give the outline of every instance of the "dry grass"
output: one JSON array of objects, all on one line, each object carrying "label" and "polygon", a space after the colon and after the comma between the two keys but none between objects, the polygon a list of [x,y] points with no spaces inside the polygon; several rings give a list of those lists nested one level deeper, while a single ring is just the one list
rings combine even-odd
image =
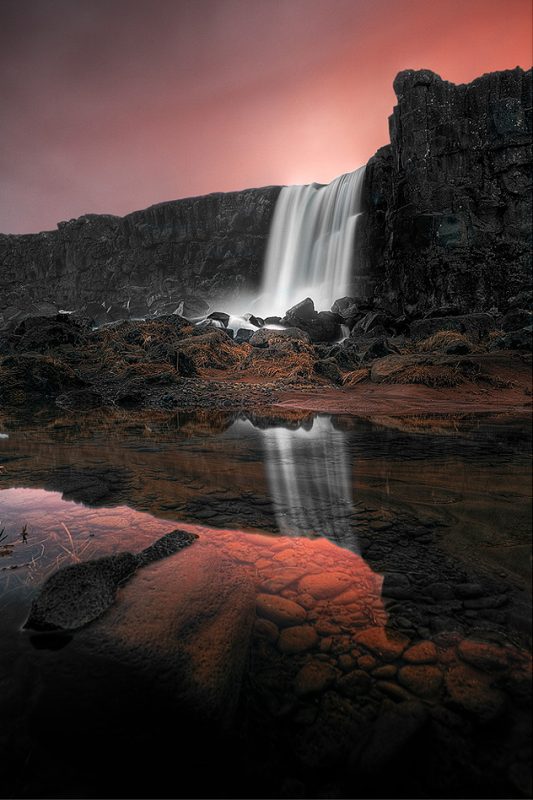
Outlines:
[{"label": "dry grass", "polygon": [[239,368],[251,375],[257,375],[268,379],[273,382],[282,381],[286,383],[302,383],[311,382],[316,383],[317,375],[314,369],[316,361],[316,354],[311,346],[299,343],[297,349],[291,350],[286,348],[280,349],[275,348],[261,349],[251,348],[248,356]]},{"label": "dry grass", "polygon": [[441,330],[427,338],[418,342],[417,349],[423,352],[440,351],[452,345],[459,344],[464,344],[471,347],[471,341],[463,334],[456,331],[448,330]]},{"label": "dry grass", "polygon": [[105,369],[109,372],[120,375],[134,364],[166,364],[175,365],[176,351],[183,338],[192,334],[193,327],[189,325],[180,326],[176,324],[157,321],[126,322],[113,327],[98,329],[92,333],[85,348],[86,362]]},{"label": "dry grass", "polygon": [[202,335],[188,337],[179,342],[177,350],[190,357],[197,369],[225,369],[236,366],[244,361],[250,353],[251,346],[247,344],[238,344],[231,339],[222,331],[214,330]]},{"label": "dry grass", "polygon": [[394,384],[419,384],[434,388],[451,388],[456,387],[464,383],[468,379],[462,370],[449,366],[416,365],[412,365],[396,372],[384,382]]},{"label": "dry grass", "polygon": [[362,368],[348,372],[343,375],[342,382],[343,386],[350,387],[354,386],[363,381],[369,378],[370,372],[369,368]]}]

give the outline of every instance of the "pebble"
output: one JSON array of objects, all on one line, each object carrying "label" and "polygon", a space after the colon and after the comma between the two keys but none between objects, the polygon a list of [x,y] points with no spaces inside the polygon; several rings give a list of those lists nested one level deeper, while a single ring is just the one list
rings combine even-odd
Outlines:
[{"label": "pebble", "polygon": [[274,643],[277,641],[279,635],[279,631],[276,625],[268,619],[259,618],[255,621],[254,628],[254,633]]},{"label": "pebble", "polygon": [[277,645],[279,650],[286,654],[293,654],[303,652],[316,646],[319,641],[318,635],[313,627],[308,625],[299,625],[297,626],[285,628],[281,633]]},{"label": "pebble", "polygon": [[439,690],[443,681],[443,677],[441,671],[437,667],[429,665],[409,665],[401,668],[398,675],[399,682],[412,693],[420,697],[426,698],[434,696]]},{"label": "pebble", "polygon": [[362,644],[380,657],[387,661],[394,660],[402,655],[408,644],[408,639],[402,635],[391,632],[387,634],[384,628],[378,627],[372,627],[364,630],[356,634],[356,639],[358,643]]},{"label": "pebble", "polygon": [[458,664],[452,666],[446,675],[446,687],[452,701],[462,709],[479,717],[484,720],[491,720],[497,717],[503,709],[505,699],[503,693],[490,685],[490,678],[485,674],[466,664]]},{"label": "pebble", "polygon": [[462,660],[474,666],[486,671],[499,670],[505,670],[508,665],[507,655],[505,649],[491,644],[469,640],[464,640],[458,644],[458,653]]},{"label": "pebble", "polygon": [[437,661],[437,650],[434,643],[430,641],[422,641],[407,649],[403,654],[403,659],[408,662],[417,664],[434,663]]},{"label": "pebble", "polygon": [[258,594],[256,602],[256,608],[259,616],[270,620],[281,627],[285,627],[302,623],[307,618],[307,613],[304,608],[292,600],[275,595],[265,594]]},{"label": "pebble", "polygon": [[296,695],[301,697],[307,695],[322,692],[334,682],[336,677],[336,671],[331,665],[322,661],[313,660],[305,664],[297,674],[294,683],[294,687]]},{"label": "pebble", "polygon": [[311,575],[308,575],[300,580],[299,587],[303,592],[307,592],[317,599],[325,599],[335,597],[342,593],[353,584],[354,578],[345,573],[335,572],[328,572]]}]

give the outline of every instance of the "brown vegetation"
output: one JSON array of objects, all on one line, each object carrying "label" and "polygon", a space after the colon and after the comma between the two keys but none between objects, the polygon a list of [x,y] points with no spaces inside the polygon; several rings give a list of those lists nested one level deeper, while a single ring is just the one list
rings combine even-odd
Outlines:
[{"label": "brown vegetation", "polygon": [[363,381],[369,378],[370,372],[369,368],[365,367],[348,372],[343,375],[342,382],[343,386],[350,387],[354,386]]}]

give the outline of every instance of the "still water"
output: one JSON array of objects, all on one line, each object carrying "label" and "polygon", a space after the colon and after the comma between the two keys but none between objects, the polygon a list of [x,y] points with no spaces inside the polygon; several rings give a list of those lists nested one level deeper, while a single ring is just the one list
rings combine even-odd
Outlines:
[{"label": "still water", "polygon": [[[195,414],[150,418],[93,417],[32,420],[1,432],[0,447],[0,594],[2,743],[12,755],[2,789],[10,796],[273,796],[527,796],[527,722],[530,619],[531,429],[527,421],[484,417],[367,419],[293,413],[289,417]],[[23,630],[32,598],[48,576],[64,566],[127,550],[137,552],[174,528],[193,531],[201,538],[188,550],[138,572],[119,592],[115,607],[86,629],[61,638]],[[169,764],[169,742],[152,731],[159,726],[154,697],[189,721],[187,742],[204,743],[188,752],[181,732],[177,740],[190,762],[178,782]],[[144,766],[134,779],[114,758],[129,758],[132,748],[141,748]],[[208,738],[215,771],[202,771],[197,762]],[[87,771],[87,751],[97,742],[99,756]],[[139,696],[136,674],[142,675],[142,701],[131,707],[132,691]],[[190,687],[176,697],[175,682]],[[102,782],[106,768],[114,777]]]}]

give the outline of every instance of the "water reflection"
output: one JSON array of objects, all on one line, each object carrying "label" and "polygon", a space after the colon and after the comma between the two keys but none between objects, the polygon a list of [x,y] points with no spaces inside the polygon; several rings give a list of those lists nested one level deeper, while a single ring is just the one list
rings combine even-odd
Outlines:
[{"label": "water reflection", "polygon": [[262,432],[265,451],[265,463],[271,497],[279,530],[284,536],[325,536],[341,546],[354,552],[359,552],[356,533],[352,530],[352,479],[347,447],[346,434],[334,427],[330,417],[317,417],[308,425],[293,430],[283,427],[270,428]]}]

